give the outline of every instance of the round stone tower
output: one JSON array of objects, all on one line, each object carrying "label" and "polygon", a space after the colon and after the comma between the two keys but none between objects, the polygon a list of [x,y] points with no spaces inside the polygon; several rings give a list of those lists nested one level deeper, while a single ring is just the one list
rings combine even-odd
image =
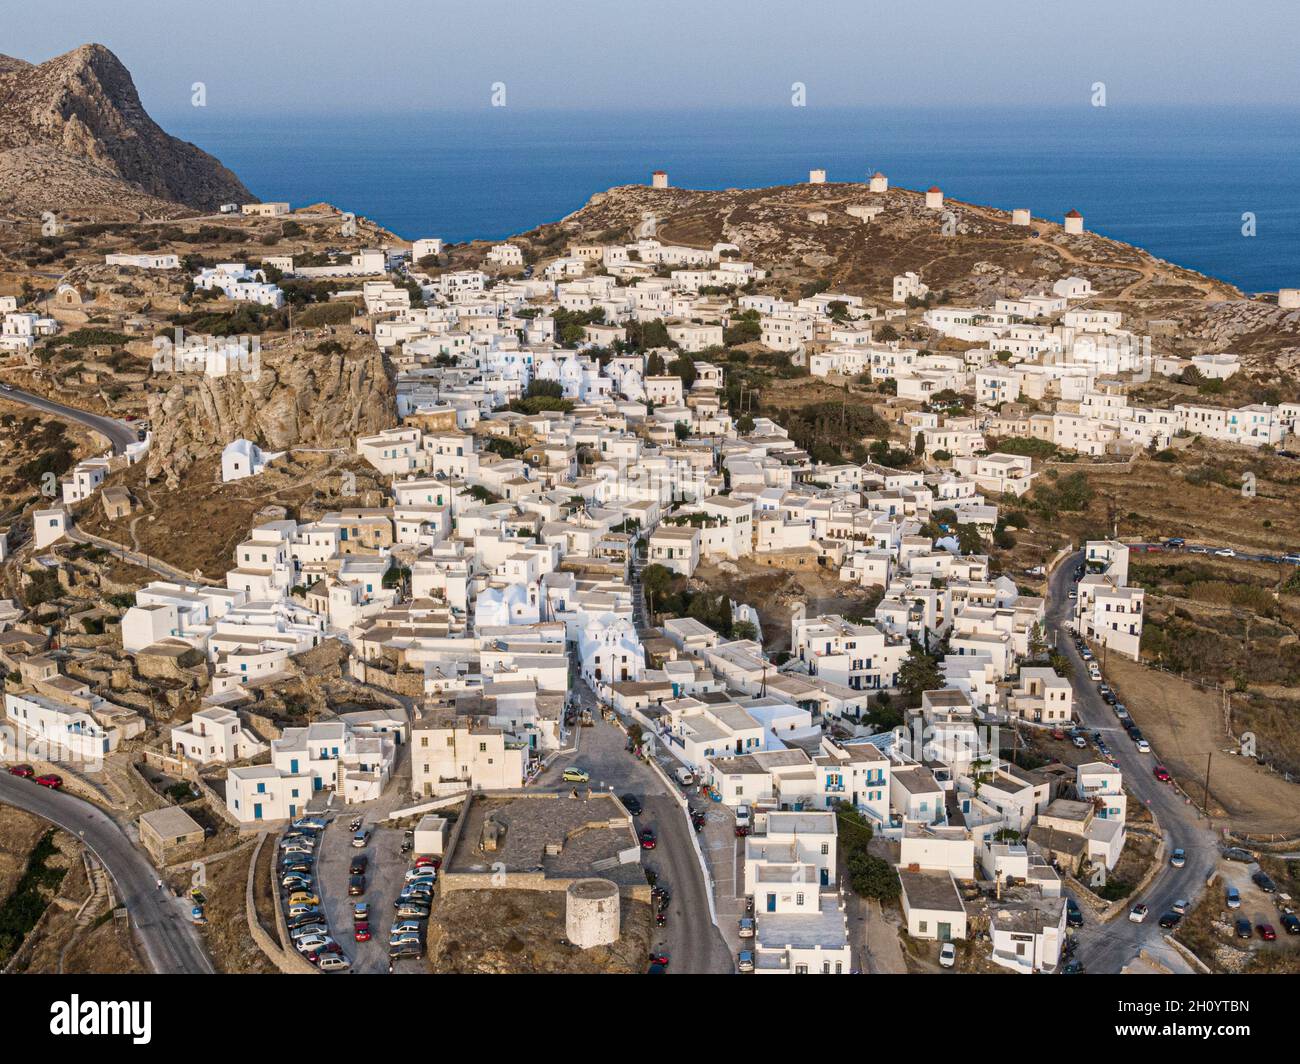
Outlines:
[{"label": "round stone tower", "polygon": [[652,180],[651,184],[653,188],[660,189],[665,189],[669,187],[668,176],[667,171],[657,170],[652,173]]},{"label": "round stone tower", "polygon": [[888,191],[888,178],[883,172],[877,171],[871,177],[869,183],[869,191],[875,193],[882,193]]},{"label": "round stone tower", "polygon": [[937,210],[943,208],[944,200],[942,190],[936,186],[933,186],[925,192],[925,205],[928,209]]},{"label": "round stone tower", "polygon": [[1023,226],[1028,227],[1031,223],[1031,211],[1027,208],[1017,208],[1012,210],[1012,224],[1016,226]]},{"label": "round stone tower", "polygon": [[566,891],[566,933],[571,942],[583,949],[612,944],[618,940],[620,929],[620,897],[617,885],[607,879],[589,878],[571,882]]},{"label": "round stone tower", "polygon": [[1079,211],[1072,209],[1064,216],[1064,231],[1068,234],[1080,234],[1084,233],[1083,217]]}]

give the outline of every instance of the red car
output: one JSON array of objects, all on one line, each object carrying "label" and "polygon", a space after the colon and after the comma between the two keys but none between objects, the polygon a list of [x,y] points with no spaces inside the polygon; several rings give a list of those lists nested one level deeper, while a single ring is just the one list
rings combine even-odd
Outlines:
[{"label": "red car", "polygon": [[734,831],[736,837],[747,837],[751,832],[751,828],[747,825],[736,825]]},{"label": "red car", "polygon": [[1263,940],[1268,941],[1274,941],[1276,938],[1276,932],[1271,924],[1263,923],[1257,925],[1257,930]]},{"label": "red car", "polygon": [[1054,728],[1051,733],[1051,737],[1056,740],[1065,740],[1065,734],[1063,730],[1059,728]]},{"label": "red car", "polygon": [[40,785],[55,789],[63,787],[63,780],[61,776],[52,773],[34,777],[34,782]]},{"label": "red car", "polygon": [[657,842],[656,836],[653,830],[649,829],[645,829],[640,832],[640,842],[642,849],[649,850],[655,849]]},{"label": "red car", "polygon": [[1171,775],[1165,767],[1158,765],[1153,768],[1155,778],[1160,781],[1165,782],[1169,782],[1171,779]]},{"label": "red car", "polygon": [[429,856],[423,856],[416,858],[414,863],[414,867],[419,868],[432,866],[435,869],[440,869],[441,863],[441,858]]},{"label": "red car", "polygon": [[34,770],[32,766],[24,764],[12,766],[7,771],[12,775],[25,778],[34,776]]},{"label": "red car", "polygon": [[665,953],[653,952],[649,956],[649,963],[653,965],[658,965],[662,967],[667,968],[669,964],[669,958]]},{"label": "red car", "polygon": [[354,925],[354,938],[356,942],[361,942],[370,940],[371,934],[367,923],[361,922]]}]

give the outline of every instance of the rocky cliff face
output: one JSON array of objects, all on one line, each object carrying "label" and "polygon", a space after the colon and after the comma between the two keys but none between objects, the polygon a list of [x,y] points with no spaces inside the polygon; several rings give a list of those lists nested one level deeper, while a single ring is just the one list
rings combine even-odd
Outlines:
[{"label": "rocky cliff face", "polygon": [[[110,50],[92,43],[37,65],[0,55],[0,208],[78,210],[118,196],[139,210],[150,210],[150,201],[210,210],[227,201],[247,202],[254,199],[238,178],[211,155],[166,133],[145,112],[129,72]],[[47,171],[51,180],[35,185],[31,181]]]},{"label": "rocky cliff face", "polygon": [[354,436],[372,433],[395,424],[395,394],[390,367],[377,347],[368,342],[340,353],[327,354],[293,345],[261,351],[257,374],[234,374],[219,378],[186,375],[149,396],[149,416],[154,438],[146,465],[149,478],[163,476],[175,488],[183,472],[197,459],[217,453],[233,439],[248,438],[269,452],[299,447],[351,449]]}]

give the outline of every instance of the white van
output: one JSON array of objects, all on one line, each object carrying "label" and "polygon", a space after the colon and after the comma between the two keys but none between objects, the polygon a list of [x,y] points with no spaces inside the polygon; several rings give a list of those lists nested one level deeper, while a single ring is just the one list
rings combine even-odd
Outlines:
[{"label": "white van", "polygon": [[679,766],[675,770],[674,774],[677,781],[682,787],[689,787],[693,785],[695,781],[695,777],[689,770],[684,767]]},{"label": "white van", "polygon": [[737,827],[747,827],[751,826],[752,817],[750,806],[741,804],[737,807],[735,815]]}]

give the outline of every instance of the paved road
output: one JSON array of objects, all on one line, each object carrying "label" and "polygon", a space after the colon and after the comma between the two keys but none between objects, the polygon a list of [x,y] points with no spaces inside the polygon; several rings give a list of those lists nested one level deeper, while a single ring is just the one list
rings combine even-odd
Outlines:
[{"label": "paved road", "polygon": [[[669,973],[733,973],[734,960],[711,918],[708,891],[691,836],[692,830],[680,806],[659,778],[646,764],[625,751],[625,735],[617,725],[603,721],[596,711],[594,726],[579,729],[579,751],[557,757],[540,775],[535,785],[541,789],[570,790],[559,778],[566,767],[577,766],[590,773],[592,788],[611,790],[619,796],[630,793],[638,796],[645,810],[635,821],[637,829],[653,828],[658,838],[655,850],[642,852],[642,864],[657,871],[658,882],[671,892],[667,926],[655,930],[654,944],[669,956]],[[590,690],[581,684],[574,690],[583,705],[588,703]]]},{"label": "paved road", "polygon": [[137,442],[137,430],[121,421],[70,407],[39,396],[13,389],[0,390],[0,398],[11,400],[41,411],[57,415],[80,423],[98,432],[109,440],[114,454],[122,454],[128,445]]},{"label": "paved road", "polygon": [[[1057,645],[1074,667],[1073,683],[1075,712],[1088,731],[1101,731],[1122,772],[1131,800],[1141,801],[1152,810],[1161,827],[1167,846],[1161,870],[1142,893],[1129,899],[1130,906],[1142,901],[1151,909],[1144,924],[1131,923],[1123,914],[1103,926],[1090,919],[1078,933],[1079,958],[1090,972],[1117,972],[1143,948],[1176,971],[1187,971],[1186,961],[1163,941],[1165,932],[1158,925],[1158,918],[1180,897],[1195,903],[1218,862],[1219,848],[1208,820],[1173,787],[1154,779],[1153,768],[1158,762],[1158,751],[1141,755],[1087,676],[1086,666],[1062,624],[1073,615],[1069,595],[1074,568],[1083,561],[1082,551],[1064,559],[1050,579],[1047,621],[1049,631],[1056,635]],[[1175,869],[1168,864],[1167,854],[1180,847],[1188,853],[1185,868]]]},{"label": "paved road", "polygon": [[99,858],[112,876],[118,900],[126,906],[142,944],[150,969],[157,974],[211,974],[213,970],[196,929],[188,920],[188,906],[168,892],[164,894],[155,886],[159,874],[108,814],[70,794],[54,792],[7,774],[0,774],[0,802],[22,808],[52,822],[77,836]]}]

